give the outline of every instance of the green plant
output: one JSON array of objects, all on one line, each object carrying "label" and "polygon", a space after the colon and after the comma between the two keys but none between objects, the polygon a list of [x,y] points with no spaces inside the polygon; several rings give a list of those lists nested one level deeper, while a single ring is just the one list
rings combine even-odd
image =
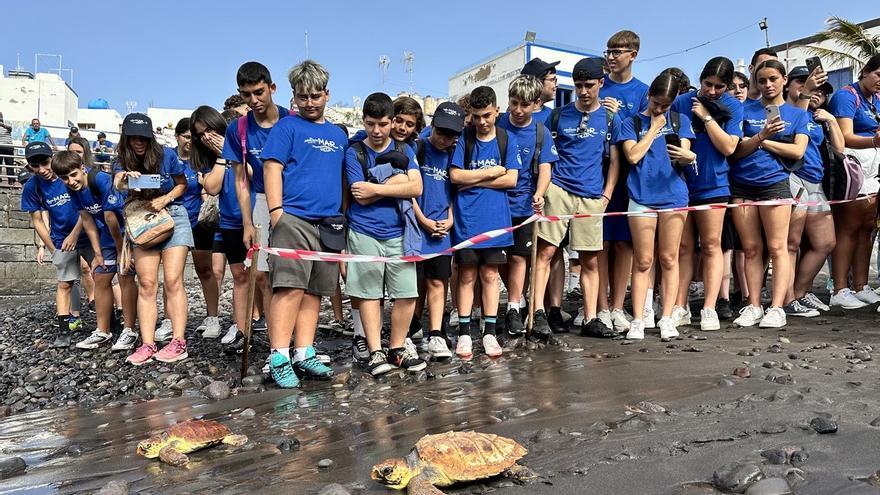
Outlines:
[{"label": "green plant", "polygon": [[805,47],[807,51],[822,58],[832,65],[853,66],[857,72],[870,57],[880,52],[880,36],[869,33],[858,24],[836,16],[826,20],[826,28],[815,35],[818,42],[833,42],[832,47],[824,47],[813,44]]}]

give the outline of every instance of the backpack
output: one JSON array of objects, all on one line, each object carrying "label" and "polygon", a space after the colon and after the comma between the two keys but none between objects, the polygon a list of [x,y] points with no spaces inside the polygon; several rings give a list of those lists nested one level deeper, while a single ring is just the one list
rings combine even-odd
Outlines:
[{"label": "backpack", "polygon": [[[855,87],[851,84],[842,88],[851,93],[855,96],[856,110],[858,113],[858,109],[861,105],[861,98],[860,91],[857,91]],[[866,105],[867,104],[874,117],[875,121],[880,125],[880,115],[875,105],[872,100],[873,98],[873,94],[872,97],[866,100]]]},{"label": "backpack", "polygon": [[[369,171],[366,147],[363,141],[355,141],[350,145],[355,149],[356,157],[362,168],[365,181],[369,181]],[[394,143],[396,151],[406,154],[405,148],[406,144],[392,140]]]},{"label": "backpack", "polygon": [[[238,118],[236,125],[242,154],[242,162],[241,164],[246,166],[247,154],[246,140],[247,138],[248,120],[247,115]],[[294,116],[298,114],[295,110],[290,109],[288,112],[288,116]],[[244,177],[247,177],[246,173]]]},{"label": "backpack", "polygon": [[[464,134],[465,147],[464,152],[464,160],[463,167],[467,167],[470,164],[476,142],[476,128],[472,126],[465,129]],[[495,127],[496,135],[496,140],[500,154],[500,165],[506,169],[506,159],[508,140],[508,135],[506,130],[497,126]]]},{"label": "backpack", "polygon": [[828,200],[851,200],[856,198],[864,181],[864,172],[858,159],[851,155],[840,154],[833,150],[827,137],[830,133],[826,123],[822,123],[822,127],[825,138],[819,148],[823,160],[824,168],[822,183],[823,190]]},{"label": "backpack", "polygon": [[[417,161],[420,166],[425,164],[426,151],[425,146],[425,140],[421,139],[416,141],[416,157]],[[447,150],[448,158],[452,158],[451,157],[454,151],[454,146]]]},{"label": "backpack", "polygon": [[[610,166],[610,157],[611,143],[614,127],[614,112],[605,108],[607,127],[605,139],[603,145],[603,156],[602,160],[603,176],[607,176],[607,172]],[[550,131],[558,152],[558,129],[561,111],[563,107],[556,107],[551,111],[550,118]],[[625,173],[622,169],[621,174]]]}]

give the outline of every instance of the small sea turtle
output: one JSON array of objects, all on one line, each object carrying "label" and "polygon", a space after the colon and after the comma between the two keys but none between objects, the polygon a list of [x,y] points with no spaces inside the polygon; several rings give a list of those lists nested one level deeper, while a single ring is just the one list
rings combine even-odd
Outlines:
[{"label": "small sea turtle", "polygon": [[535,477],[533,472],[515,463],[527,454],[527,450],[514,440],[496,435],[473,432],[448,432],[443,434],[427,435],[421,438],[406,457],[388,459],[374,466],[371,475],[372,479],[394,489],[402,490],[407,487],[409,495],[428,495],[443,494],[434,486],[449,486],[459,482],[470,481],[492,477],[505,472],[513,477],[522,478]]},{"label": "small sea turtle", "polygon": [[209,420],[190,420],[175,424],[160,433],[140,442],[137,448],[137,454],[150,458],[158,457],[161,461],[174,466],[184,466],[189,462],[188,453],[222,443],[234,446],[244,445],[248,440],[246,436],[233,434],[227,427],[218,422]]}]

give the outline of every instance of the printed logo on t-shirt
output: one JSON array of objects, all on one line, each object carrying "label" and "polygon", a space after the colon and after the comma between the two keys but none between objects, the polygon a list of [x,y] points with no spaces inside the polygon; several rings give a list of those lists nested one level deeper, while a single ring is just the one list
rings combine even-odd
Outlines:
[{"label": "printed logo on t-shirt", "polygon": [[500,165],[495,158],[488,158],[490,159],[471,160],[469,168],[472,169],[483,169],[492,167]]},{"label": "printed logo on t-shirt", "polygon": [[[764,119],[745,119],[749,126],[751,126],[760,129],[766,125],[767,119],[763,118]],[[786,130],[791,127],[792,123],[788,121],[783,121],[784,125]]]},{"label": "printed logo on t-shirt", "polygon": [[617,98],[611,97],[616,100],[619,106],[625,107],[630,110],[634,109],[634,104],[632,103],[625,103],[624,101]]},{"label": "printed logo on t-shirt", "polygon": [[332,140],[320,138],[316,138],[312,137],[304,140],[304,143],[312,146],[313,148],[325,153],[330,153],[338,151],[342,148]]},{"label": "printed logo on t-shirt", "polygon": [[111,193],[109,196],[108,194],[107,203],[114,205],[117,204],[118,198],[115,194]]},{"label": "printed logo on t-shirt", "polygon": [[102,205],[98,203],[93,203],[95,204],[88,205],[83,208],[89,213],[89,214],[94,215],[101,213],[102,209]]},{"label": "printed logo on t-shirt", "polygon": [[[582,129],[578,127],[570,127],[562,129],[565,134],[571,137],[576,137],[582,139],[591,138],[600,134],[594,127],[584,128]],[[602,134],[604,135],[604,131]]]},{"label": "printed logo on t-shirt", "polygon": [[46,200],[46,204],[48,208],[53,208],[65,205],[65,204],[69,203],[71,199],[68,193],[64,192],[66,193],[60,194],[62,195],[55,196]]},{"label": "printed logo on t-shirt", "polygon": [[262,148],[258,148],[254,147],[248,149],[248,153],[254,157],[259,157],[262,153]]},{"label": "printed logo on t-shirt", "polygon": [[551,152],[554,156],[558,156],[558,152],[556,147],[554,143],[552,146],[551,144]]},{"label": "printed logo on t-shirt", "polygon": [[435,167],[427,165],[423,165],[420,167],[424,175],[438,181],[443,181],[445,182],[448,178],[448,171]]},{"label": "printed logo on t-shirt", "polygon": [[807,125],[808,131],[811,132],[820,127],[819,125],[812,122],[808,122]]}]

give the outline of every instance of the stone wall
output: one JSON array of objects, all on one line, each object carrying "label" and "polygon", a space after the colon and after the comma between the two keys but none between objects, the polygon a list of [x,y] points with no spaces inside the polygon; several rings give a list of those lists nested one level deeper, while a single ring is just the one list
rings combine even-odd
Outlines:
[{"label": "stone wall", "polygon": [[20,189],[0,188],[0,295],[14,295],[40,293],[47,291],[53,295],[55,284],[55,270],[49,260],[41,266],[36,263],[36,234],[31,225],[30,214],[20,210]]}]

